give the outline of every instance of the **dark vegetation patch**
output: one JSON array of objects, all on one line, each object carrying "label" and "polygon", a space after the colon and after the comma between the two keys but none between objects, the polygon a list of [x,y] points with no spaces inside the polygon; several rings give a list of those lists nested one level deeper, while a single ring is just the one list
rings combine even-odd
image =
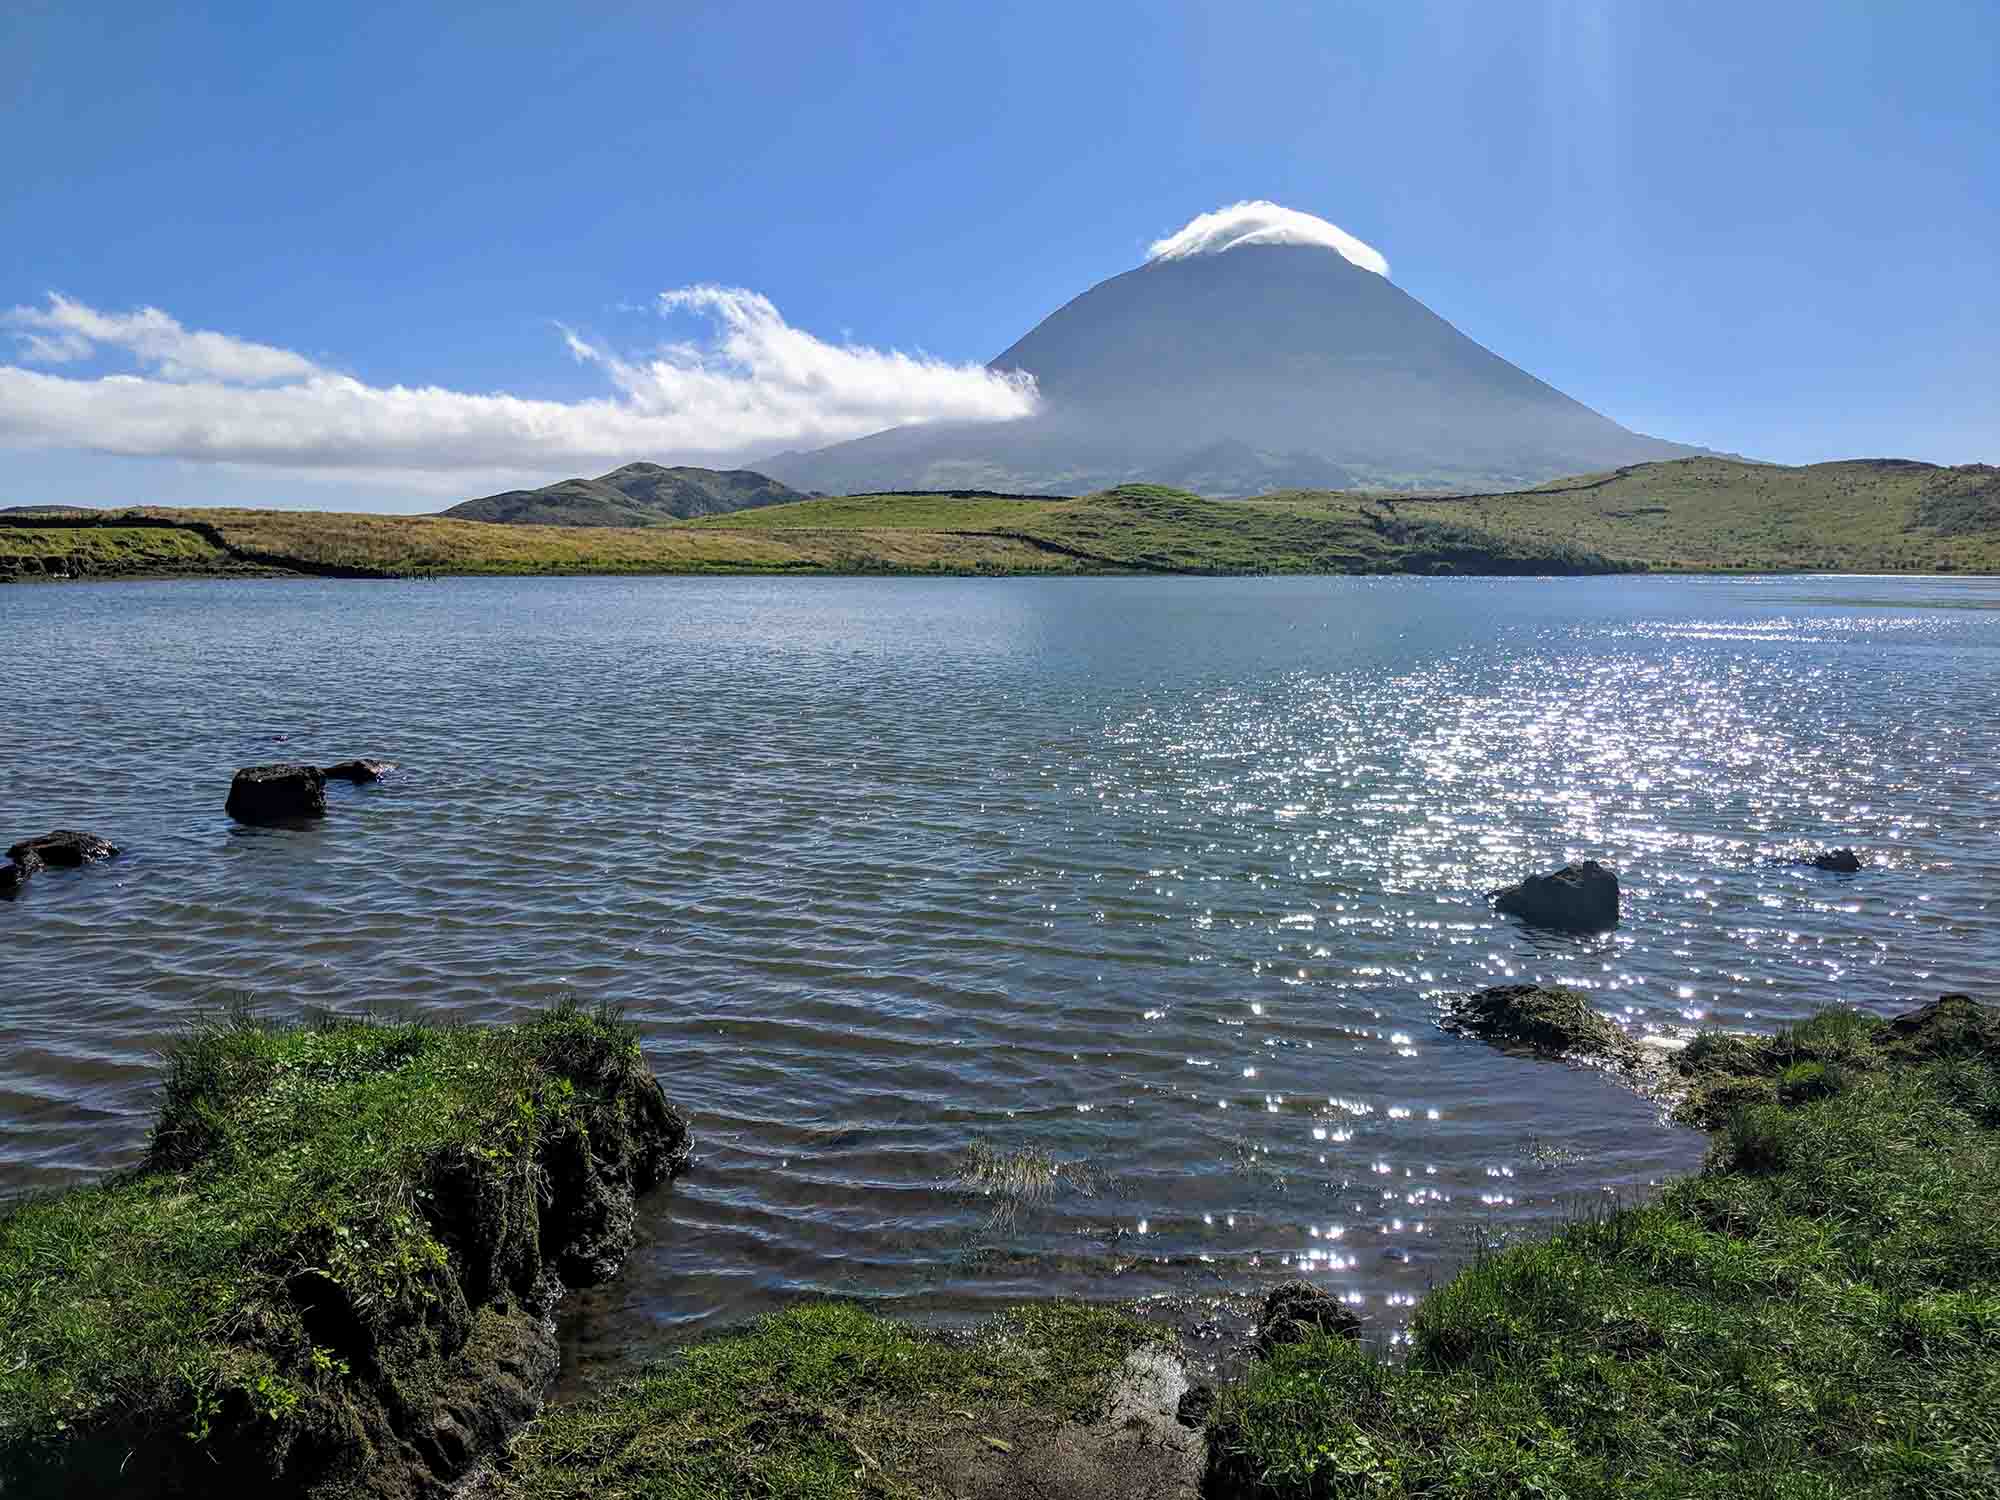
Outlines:
[{"label": "dark vegetation patch", "polygon": [[634,1033],[611,1017],[564,1007],[513,1028],[451,1028],[324,1018],[299,1027],[270,1027],[239,1016],[198,1030],[170,1049],[161,1111],[142,1167],[106,1182],[10,1204],[0,1224],[0,1489],[18,1495],[99,1494],[430,1495],[536,1410],[557,1355],[549,1312],[564,1288],[607,1275],[631,1244],[634,1195],[669,1176],[687,1152],[687,1129],[645,1067]]},{"label": "dark vegetation patch", "polygon": [[1218,1496],[1478,1496],[1653,1497],[1990,1496],[2000,1467],[2000,1089],[2000,1011],[1952,996],[1892,1022],[1834,1009],[1768,1040],[1704,1034],[1681,1055],[1694,1109],[1718,1129],[1706,1168],[1645,1205],[1577,1219],[1547,1241],[1491,1254],[1425,1299],[1412,1321],[1410,1359],[1399,1367],[1345,1338],[1318,1336],[1279,1349],[1221,1397],[1211,1424],[1207,1493]]},{"label": "dark vegetation patch", "polygon": [[2000,533],[2000,467],[1973,466],[1943,472],[1918,495],[1912,523],[1946,537],[1988,536]]}]

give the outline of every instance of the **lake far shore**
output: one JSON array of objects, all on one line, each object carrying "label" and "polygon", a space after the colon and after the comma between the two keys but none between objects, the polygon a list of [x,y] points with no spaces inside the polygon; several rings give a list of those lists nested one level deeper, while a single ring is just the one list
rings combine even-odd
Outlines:
[{"label": "lake far shore", "polygon": [[1239,500],[1213,500],[1157,485],[1128,484],[1094,494],[1040,499],[959,491],[825,497],[645,526],[523,525],[453,518],[247,509],[0,512],[0,579],[208,576],[250,570],[344,578],[622,574],[1042,575],[1069,574],[1381,574],[1522,576],[1662,572],[2000,573],[2000,481],[1991,469],[1866,460],[1788,468],[1714,457],[1638,465],[1507,493],[1455,495],[1291,490]]}]

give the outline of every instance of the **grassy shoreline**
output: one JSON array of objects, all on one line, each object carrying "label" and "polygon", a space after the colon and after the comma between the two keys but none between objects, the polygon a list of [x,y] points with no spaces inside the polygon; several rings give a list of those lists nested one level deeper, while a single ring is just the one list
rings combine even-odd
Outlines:
[{"label": "grassy shoreline", "polygon": [[[1417,1309],[1406,1363],[1332,1332],[1278,1347],[1222,1392],[1209,1419],[1200,1493],[1221,1500],[1317,1497],[1989,1495],[2000,1466],[2000,1077],[2000,1011],[1953,996],[1893,1023],[1835,1008],[1769,1039],[1706,1035],[1669,1069],[1688,1118],[1717,1132],[1708,1165],[1649,1203],[1578,1220],[1544,1240],[1489,1255],[1431,1293]],[[530,1424],[479,1488],[494,1500],[579,1500],[599,1494],[678,1500],[725,1494],[843,1497],[1123,1494],[1105,1479],[1136,1462],[1102,1421],[1124,1357],[1164,1335],[1113,1310],[1052,1303],[1018,1310],[983,1340],[957,1347],[851,1305],[812,1302],[708,1341]],[[1081,1485],[1068,1461],[1023,1461],[1010,1422],[1035,1405],[1052,1369],[1074,1377],[1031,1441],[1059,1455],[1058,1431],[1116,1454]],[[951,1474],[925,1455],[951,1453]]]},{"label": "grassy shoreline", "polygon": [[634,1035],[613,1018],[560,1007],[520,1026],[476,1028],[329,1019],[278,1028],[238,1018],[200,1029],[170,1048],[161,1110],[142,1166],[101,1183],[6,1204],[0,1217],[0,1489],[9,1494],[126,1493],[392,1494],[430,1494],[536,1409],[558,1358],[550,1311],[564,1290],[609,1276],[631,1244],[633,1197],[672,1173],[687,1150],[687,1129],[643,1064]]},{"label": "grassy shoreline", "polygon": [[437,516],[347,515],[305,511],[148,509],[63,515],[0,514],[0,578],[224,576],[255,572],[365,578],[606,574],[1053,575],[1088,574],[1565,574],[1649,571],[2000,574],[2000,471],[1973,465],[1950,470],[1889,460],[1785,468],[1720,459],[1687,459],[1554,482],[1512,494],[1435,496],[1297,491],[1222,502],[1143,483],[1076,498],[1025,498],[966,493],[862,495],[800,501],[689,521],[622,527],[499,524]]},{"label": "grassy shoreline", "polygon": [[1469,1014],[1485,1041],[1606,1065],[1715,1134],[1707,1165],[1650,1202],[1577,1219],[1545,1239],[1487,1255],[1421,1301],[1401,1364],[1336,1329],[1273,1348],[1219,1394],[1206,1417],[1132,1405],[1130,1385],[1172,1352],[1172,1334],[1119,1308],[1052,1301],[1020,1307],[969,1337],[927,1331],[846,1303],[813,1301],[699,1343],[571,1403],[533,1415],[555,1366],[548,1308],[562,1287],[609,1274],[631,1239],[632,1193],[672,1171],[687,1136],[616,1021],[565,1009],[514,1027],[446,1028],[329,1020],[280,1031],[236,1021],[177,1046],[146,1165],[111,1182],[9,1205],[0,1221],[0,1481],[13,1493],[197,1493],[222,1480],[275,1495],[429,1497],[459,1483],[489,1500],[679,1500],[726,1495],[863,1497],[1052,1495],[1263,1497],[1986,1495],[2000,1460],[2000,1010],[1955,995],[1891,1021],[1836,1007],[1769,1038],[1704,1033],[1673,1059],[1655,1059],[1570,993],[1512,987]]}]

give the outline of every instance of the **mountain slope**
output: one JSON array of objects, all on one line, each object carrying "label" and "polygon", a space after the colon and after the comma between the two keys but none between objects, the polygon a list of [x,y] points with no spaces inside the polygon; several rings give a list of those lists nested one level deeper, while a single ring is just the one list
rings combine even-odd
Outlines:
[{"label": "mountain slope", "polygon": [[465,501],[441,513],[450,518],[512,524],[586,526],[645,526],[801,500],[806,496],[761,474],[746,470],[722,471],[634,462],[595,479],[574,478],[532,490],[516,490]]},{"label": "mountain slope", "polygon": [[1698,454],[1701,450],[1633,433],[1477,344],[1379,274],[1319,245],[1246,243],[1215,253],[1156,259],[1090,289],[1053,314],[991,362],[994,368],[1032,372],[1044,398],[1040,414],[1014,423],[900,428],[807,454],[783,454],[764,465],[792,484],[824,490],[966,487],[1070,493],[1139,478],[1228,495],[1291,487],[1514,488],[1562,475]]}]

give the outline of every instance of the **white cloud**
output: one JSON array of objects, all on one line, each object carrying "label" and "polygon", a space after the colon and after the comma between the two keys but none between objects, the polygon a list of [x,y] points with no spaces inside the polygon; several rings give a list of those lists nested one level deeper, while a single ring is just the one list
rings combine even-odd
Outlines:
[{"label": "white cloud", "polygon": [[[570,353],[603,369],[612,390],[603,397],[558,402],[440,388],[370,385],[281,348],[186,328],[157,308],[113,315],[52,295],[47,308],[16,308],[0,317],[15,329],[22,363],[0,365],[0,446],[66,449],[255,466],[326,477],[386,480],[439,492],[604,468],[639,458],[733,463],[784,446],[818,446],[898,425],[931,421],[1002,421],[1029,414],[1037,401],[1031,378],[891,351],[826,343],[786,324],[770,300],[742,289],[701,286],[662,294],[661,311],[694,313],[708,319],[714,336],[629,359],[562,330]],[[26,368],[30,364],[71,363],[107,350],[128,355],[147,371],[79,377]]]},{"label": "white cloud", "polygon": [[233,383],[258,384],[301,378],[317,372],[313,362],[291,351],[208,331],[190,331],[159,308],[146,307],[129,314],[107,314],[52,292],[46,308],[18,306],[0,315],[0,321],[22,331],[23,357],[35,363],[68,362],[88,357],[100,345],[127,352],[169,381],[212,379]]},{"label": "white cloud", "polygon": [[1219,253],[1245,245],[1305,245],[1333,249],[1352,264],[1388,278],[1390,265],[1379,251],[1326,220],[1264,200],[1244,202],[1197,216],[1175,233],[1153,243],[1148,252],[1149,260],[1167,260]]}]

